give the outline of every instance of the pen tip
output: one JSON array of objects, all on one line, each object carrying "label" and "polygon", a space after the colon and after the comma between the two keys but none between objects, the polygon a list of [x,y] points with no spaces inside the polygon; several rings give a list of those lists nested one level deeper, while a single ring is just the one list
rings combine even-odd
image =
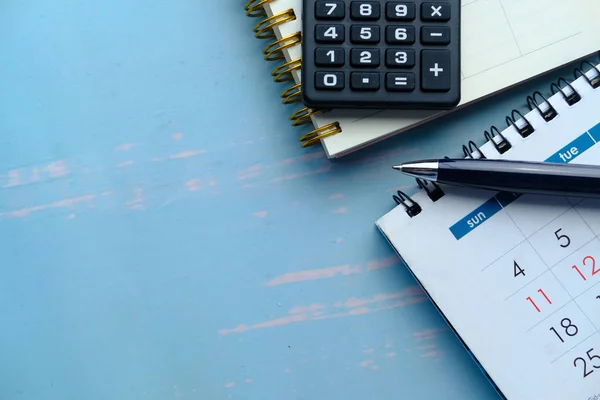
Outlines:
[{"label": "pen tip", "polygon": [[397,165],[395,166],[391,167],[396,170],[402,170],[402,165]]}]

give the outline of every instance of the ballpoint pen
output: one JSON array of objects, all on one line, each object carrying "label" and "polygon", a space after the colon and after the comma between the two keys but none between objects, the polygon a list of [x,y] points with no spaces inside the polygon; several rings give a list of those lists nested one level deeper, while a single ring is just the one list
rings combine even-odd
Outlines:
[{"label": "ballpoint pen", "polygon": [[405,163],[392,167],[408,175],[418,178],[444,184],[518,193],[523,193],[580,197],[600,197],[600,166],[588,165],[484,159],[441,159],[437,160],[424,160]]}]

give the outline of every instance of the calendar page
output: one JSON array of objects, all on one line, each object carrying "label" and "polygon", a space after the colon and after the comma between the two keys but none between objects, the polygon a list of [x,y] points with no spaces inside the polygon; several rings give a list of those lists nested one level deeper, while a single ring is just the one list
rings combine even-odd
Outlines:
[{"label": "calendar page", "polygon": [[[455,330],[503,394],[510,400],[599,400],[600,393],[600,199],[584,199],[555,196],[524,195],[442,186],[445,195],[434,203],[423,190],[411,198],[422,207],[422,212],[411,218],[400,205],[377,221],[377,226],[405,262]],[[543,161],[565,163],[600,164],[600,88],[594,89],[581,77],[571,85],[583,98],[572,106],[567,105],[560,92],[548,99],[559,115],[547,123],[536,109],[525,116],[536,130],[528,138],[522,138],[513,126],[502,133],[513,147],[501,155],[490,142],[481,147],[481,151],[487,158]],[[541,111],[549,109],[548,102],[540,105]]]}]

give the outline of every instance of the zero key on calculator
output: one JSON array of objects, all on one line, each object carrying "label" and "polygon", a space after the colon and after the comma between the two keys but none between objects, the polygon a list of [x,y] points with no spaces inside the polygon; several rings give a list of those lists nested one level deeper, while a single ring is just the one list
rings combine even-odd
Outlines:
[{"label": "zero key on calculator", "polygon": [[460,47],[460,0],[406,1],[371,0],[367,1],[344,0],[303,0],[302,72],[301,77],[303,101],[306,106],[313,108],[368,108],[391,109],[451,109],[459,103],[461,94]]}]

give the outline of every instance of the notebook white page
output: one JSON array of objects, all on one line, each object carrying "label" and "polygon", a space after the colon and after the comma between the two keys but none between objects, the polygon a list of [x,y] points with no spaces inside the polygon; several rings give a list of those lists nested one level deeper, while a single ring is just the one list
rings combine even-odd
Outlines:
[{"label": "notebook white page", "polygon": [[[600,0],[463,0],[461,9],[462,17],[461,29],[462,81],[462,106],[584,57],[600,49],[600,26],[597,22],[600,17]],[[337,110],[312,117],[314,126],[319,127],[338,121],[343,132],[323,139],[322,144],[329,158],[339,157],[441,115],[439,111],[423,111]],[[269,16],[290,9],[294,10],[297,20],[276,27],[277,36],[281,37],[301,31],[302,0],[276,0],[264,6]],[[289,48],[286,55],[288,60],[301,58],[301,46]],[[296,84],[300,82],[300,75],[295,73]]]},{"label": "notebook white page", "polygon": [[[524,195],[518,198],[483,190],[471,190],[442,186],[445,195],[434,203],[422,190],[412,197],[422,208],[422,212],[411,219],[400,205],[376,222],[379,229],[399,254],[491,378],[509,400],[586,400],[600,398],[600,199],[577,199],[554,196]],[[545,122],[536,110],[525,115],[536,131],[524,140],[512,126],[502,133],[514,147],[501,156],[489,142],[479,148],[487,158],[600,164],[600,88],[594,89],[580,77],[572,86],[583,96],[581,101],[570,108],[559,93],[548,100],[559,113],[553,121]]]}]

